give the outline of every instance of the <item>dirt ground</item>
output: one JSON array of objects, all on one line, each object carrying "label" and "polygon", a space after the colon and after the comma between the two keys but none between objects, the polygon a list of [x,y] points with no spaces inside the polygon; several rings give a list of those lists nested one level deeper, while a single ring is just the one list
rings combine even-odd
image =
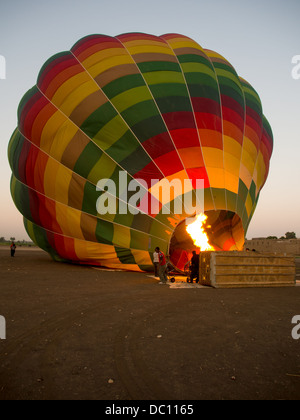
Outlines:
[{"label": "dirt ground", "polygon": [[292,338],[292,318],[300,313],[300,287],[283,288],[218,290],[210,288],[169,288],[144,274],[134,273],[101,271],[91,268],[52,262],[46,253],[39,251],[18,249],[15,258],[11,258],[7,249],[0,249],[0,314],[6,318],[6,340],[0,340],[0,400],[26,399],[165,400],[244,399],[300,399],[300,341]]}]

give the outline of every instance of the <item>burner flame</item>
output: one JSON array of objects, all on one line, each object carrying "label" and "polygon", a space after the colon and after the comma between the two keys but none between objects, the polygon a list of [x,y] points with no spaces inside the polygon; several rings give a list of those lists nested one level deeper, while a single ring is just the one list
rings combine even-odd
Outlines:
[{"label": "burner flame", "polygon": [[205,230],[211,228],[211,226],[206,226],[207,218],[206,214],[201,213],[195,217],[195,221],[187,225],[186,230],[189,234],[193,240],[194,244],[202,251],[213,251],[214,247],[209,244],[209,239]]}]

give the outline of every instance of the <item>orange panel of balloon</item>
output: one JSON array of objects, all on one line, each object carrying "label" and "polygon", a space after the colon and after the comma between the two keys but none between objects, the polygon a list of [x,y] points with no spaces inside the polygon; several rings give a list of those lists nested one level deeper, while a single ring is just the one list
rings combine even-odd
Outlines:
[{"label": "orange panel of balloon", "polygon": [[218,53],[205,49],[188,37],[177,34],[158,36],[139,33],[129,33],[114,37],[101,35],[87,36],[76,43],[70,51],[60,53],[49,59],[41,69],[36,85],[24,95],[18,110],[18,125],[10,140],[8,152],[12,172],[11,191],[15,204],[23,216],[26,230],[35,243],[50,254],[54,260],[139,271],[152,270],[152,253],[157,246],[170,257],[170,262],[182,271],[194,249],[201,249],[201,242],[197,241],[198,231],[206,234],[210,249],[221,250],[242,250],[246,233],[268,174],[273,145],[272,131],[263,113],[260,98],[252,86],[238,75],[232,65]]}]

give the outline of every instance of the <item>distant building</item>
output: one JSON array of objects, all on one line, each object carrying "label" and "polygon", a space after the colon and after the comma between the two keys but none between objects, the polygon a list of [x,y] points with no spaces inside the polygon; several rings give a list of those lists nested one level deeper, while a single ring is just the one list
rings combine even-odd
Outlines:
[{"label": "distant building", "polygon": [[274,253],[280,253],[294,255],[300,255],[300,239],[276,239],[258,238],[254,238],[251,240],[245,240],[245,248],[249,248],[250,250],[254,249],[259,252]]}]

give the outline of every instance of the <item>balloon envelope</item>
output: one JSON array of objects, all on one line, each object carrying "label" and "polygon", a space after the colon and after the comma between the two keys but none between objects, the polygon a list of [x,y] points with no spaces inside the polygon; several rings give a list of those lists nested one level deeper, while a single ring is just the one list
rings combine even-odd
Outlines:
[{"label": "balloon envelope", "polygon": [[[8,152],[12,171],[11,190],[16,206],[23,215],[26,229],[33,241],[57,260],[133,270],[150,270],[152,266],[152,253],[157,245],[170,256],[171,262],[182,270],[194,247],[184,228],[187,211],[177,211],[177,204],[184,201],[185,195],[197,200],[199,189],[203,194],[203,209],[211,226],[210,241],[217,250],[239,250],[243,248],[245,235],[257,204],[260,192],[267,178],[273,145],[272,131],[263,113],[260,98],[251,85],[238,76],[232,65],[218,53],[205,49],[188,37],[177,34],[169,34],[158,37],[139,33],[130,33],[114,37],[99,35],[88,36],[76,43],[70,51],[59,53],[47,61],[41,70],[36,84],[22,99],[18,112],[18,126],[11,139]],[[169,197],[163,197],[159,189],[165,179],[169,182],[187,182],[187,190],[172,188]]]}]

